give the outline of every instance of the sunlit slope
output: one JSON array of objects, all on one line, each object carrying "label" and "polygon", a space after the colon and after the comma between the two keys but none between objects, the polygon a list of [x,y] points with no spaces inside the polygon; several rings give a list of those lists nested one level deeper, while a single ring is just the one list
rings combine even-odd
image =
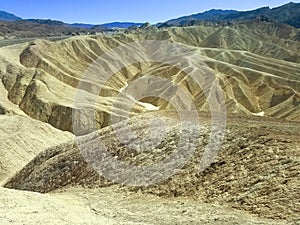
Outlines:
[{"label": "sunlit slope", "polygon": [[[206,63],[222,88],[226,101],[227,111],[231,113],[256,114],[293,120],[300,120],[299,110],[300,106],[299,89],[300,75],[299,55],[300,43],[297,38],[299,30],[285,25],[281,25],[264,22],[254,22],[223,27],[213,26],[200,26],[173,28],[158,30],[154,28],[111,35],[81,36],[55,42],[39,40],[26,44],[2,48],[0,53],[5,59],[2,64],[1,77],[5,87],[8,91],[9,99],[20,107],[25,113],[34,118],[49,123],[62,130],[72,131],[71,113],[74,107],[74,98],[78,85],[89,66],[102,55],[117,47],[127,43],[146,40],[167,40],[171,42],[180,44],[192,52],[194,61]],[[117,72],[106,82],[85,78],[83,82],[87,85],[101,87],[101,92],[97,94],[97,105],[91,100],[90,107],[97,112],[98,123],[99,127],[107,126],[110,122],[110,112],[112,104],[116,101],[116,96],[131,82],[140,77],[157,76],[166,78],[181,86],[192,98],[198,110],[208,111],[209,107],[204,92],[193,80],[189,75],[180,69],[159,62],[146,62],[143,55],[135,54],[139,62],[128,66]],[[142,100],[162,109],[172,109],[171,105],[159,98],[148,98]],[[116,61],[123,60],[121,56],[106,62],[104,66],[108,68],[113,68]],[[148,110],[143,106],[137,103],[132,111],[141,112]],[[133,100],[129,98],[124,102],[120,102],[116,105],[131,104]],[[187,67],[191,67],[193,63],[187,56]],[[205,74],[207,80],[211,75]],[[95,93],[90,93],[92,99]]]},{"label": "sunlit slope", "polygon": [[72,140],[73,136],[71,133],[63,132],[50,126],[49,124],[34,120],[26,115],[19,107],[8,100],[8,94],[1,82],[0,87],[0,163],[0,182],[1,182],[8,177],[13,176],[16,172],[22,168],[39,153],[52,146]]}]

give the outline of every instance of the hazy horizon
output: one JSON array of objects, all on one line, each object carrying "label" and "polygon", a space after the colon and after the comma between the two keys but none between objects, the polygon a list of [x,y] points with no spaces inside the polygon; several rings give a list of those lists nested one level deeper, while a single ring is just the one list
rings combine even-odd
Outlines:
[{"label": "hazy horizon", "polygon": [[[140,23],[147,22],[154,23],[163,22],[171,19],[202,12],[212,9],[221,9],[225,10],[230,9],[244,11],[258,8],[268,6],[272,8],[286,4],[292,1],[284,0],[275,0],[267,1],[255,0],[251,2],[243,2],[216,0],[205,2],[200,2],[196,3],[192,0],[183,1],[179,0],[169,1],[165,0],[161,1],[156,0],[140,2],[142,1],[133,0],[129,2],[119,1],[121,0],[103,1],[92,0],[87,3],[81,0],[75,1],[73,2],[69,0],[61,2],[57,0],[49,1],[28,0],[28,1],[15,0],[9,1],[0,1],[0,10],[15,14],[17,16],[27,19],[37,18],[38,19],[50,19],[63,21],[67,23],[79,23],[100,24],[112,22],[133,22]],[[300,1],[293,1],[291,2],[299,3]]]}]

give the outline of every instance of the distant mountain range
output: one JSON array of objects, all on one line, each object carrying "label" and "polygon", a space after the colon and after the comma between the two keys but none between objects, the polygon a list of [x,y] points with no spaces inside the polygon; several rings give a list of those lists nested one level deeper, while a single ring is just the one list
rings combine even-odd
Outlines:
[{"label": "distant mountain range", "polygon": [[5,21],[12,21],[21,20],[23,19],[12,14],[8,13],[4,11],[0,11],[0,20]]},{"label": "distant mountain range", "polygon": [[25,21],[36,23],[44,25],[54,25],[65,26],[69,26],[73,28],[78,28],[89,29],[102,27],[104,29],[126,29],[133,26],[139,26],[143,25],[143,23],[125,22],[115,22],[103,24],[94,24],[76,23],[70,24],[55,20],[47,19],[23,19],[20,17],[15,16],[14,14],[8,13],[4,11],[0,11],[0,21],[4,21],[8,22],[24,20]]},{"label": "distant mountain range", "polygon": [[77,28],[81,28],[90,29],[96,26],[97,25],[92,24],[78,23],[72,23],[74,24],[69,24],[70,27]]},{"label": "distant mountain range", "polygon": [[280,23],[284,23],[295,27],[300,28],[300,3],[292,3],[292,2],[276,8],[263,7],[255,10],[247,11],[222,10],[215,10],[215,9],[201,13],[170,20],[160,25],[161,26],[185,26],[194,23],[198,21],[217,22],[226,22],[242,21],[254,19],[261,17],[268,20]]},{"label": "distant mountain range", "polygon": [[[126,22],[115,22],[98,25],[94,24],[76,23],[70,24],[60,21],[48,19],[23,19],[10,13],[0,11],[0,38],[17,37],[44,37],[58,35],[66,35],[89,34],[116,29],[126,29],[130,27],[140,27],[140,29],[145,29],[151,25],[147,23],[145,27],[142,23]],[[300,28],[300,3],[289,3],[276,8],[263,7],[255,10],[247,11],[225,10],[215,9],[201,13],[170,20],[164,23],[156,24],[157,27],[184,26],[198,25],[204,22],[215,23],[230,23],[236,22],[241,23],[248,21],[256,20],[273,22],[287,24],[295,27]]]},{"label": "distant mountain range", "polygon": [[139,27],[140,26],[144,24],[142,23],[126,22],[112,22],[114,23],[109,23],[103,24],[100,26],[107,28],[107,29],[120,28],[126,28],[124,29],[135,26]]},{"label": "distant mountain range", "polygon": [[115,29],[113,28],[122,29],[126,29],[130,27],[135,26],[139,27],[139,26],[143,25],[143,23],[125,22],[113,22],[111,23],[107,23],[99,25],[92,24],[88,24],[80,23],[69,24],[69,26],[76,28],[86,28],[90,29],[101,26],[102,27],[108,29]]},{"label": "distant mountain range", "polygon": [[219,10],[213,9],[202,13],[194,14],[189,16],[185,16],[175,19],[170,20],[166,22],[166,24],[171,25],[175,25],[177,26],[184,25],[192,21],[196,20],[211,21],[216,20],[220,20],[224,17],[231,14],[236,13],[239,11],[231,10]]},{"label": "distant mountain range", "polygon": [[56,21],[48,20],[28,20],[30,21],[24,20],[18,20],[16,21],[0,21],[0,39],[29,38],[53,37],[78,35],[85,34],[96,34],[94,33],[105,31],[101,26],[96,29],[92,29],[76,28],[60,23]]}]

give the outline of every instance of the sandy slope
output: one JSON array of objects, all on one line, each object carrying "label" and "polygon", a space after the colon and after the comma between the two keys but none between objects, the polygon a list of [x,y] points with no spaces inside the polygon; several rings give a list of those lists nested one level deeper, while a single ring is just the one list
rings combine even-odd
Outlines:
[{"label": "sandy slope", "polygon": [[73,135],[69,133],[63,132],[56,129],[47,124],[32,119],[26,116],[10,116],[0,115],[0,124],[1,122],[0,131],[0,168],[1,166],[0,175],[0,181],[12,175],[23,167],[39,153],[43,151],[52,146],[69,141],[73,139]]},{"label": "sandy slope", "polygon": [[66,225],[73,224],[93,225],[104,224],[116,224],[115,220],[106,218],[103,216],[97,216],[91,211],[87,207],[85,202],[77,199],[72,196],[64,198],[57,198],[53,196],[33,193],[2,189],[1,187],[0,192],[0,224],[13,224],[17,225],[22,224],[45,224],[49,225],[58,224]]},{"label": "sandy slope", "polygon": [[0,188],[0,224],[11,224],[15,225],[24,224],[45,224],[49,225],[58,224],[67,225],[76,224],[81,225],[118,224],[135,225],[142,224],[146,225],[155,224],[186,224],[229,225],[236,224],[255,225],[272,224],[276,225],[287,224],[284,222],[277,222],[270,220],[261,219],[251,216],[244,212],[215,205],[201,203],[183,198],[169,199],[165,199],[149,195],[132,193],[115,187],[96,189],[91,190],[79,188],[72,188],[49,194],[41,194],[11,190]]},{"label": "sandy slope", "polygon": [[4,87],[2,82],[0,82],[0,114],[9,114],[24,115],[24,116],[26,115],[18,106],[14,104],[10,101],[8,100],[7,95],[8,97],[8,93],[7,91]]},{"label": "sandy slope", "polygon": [[63,132],[52,127],[48,124],[32,119],[25,114],[18,106],[9,101],[7,97],[8,93],[4,88],[2,83],[0,83],[0,156],[0,181],[12,175],[23,167],[39,153],[52,146],[72,140],[73,136],[71,133]]},{"label": "sandy slope", "polygon": [[[292,28],[263,22],[259,23],[220,27],[199,26],[156,30],[133,31],[132,33],[124,34],[73,37],[66,40],[54,42],[42,40],[37,40],[30,43],[1,48],[0,57],[4,59],[1,65],[2,69],[0,75],[3,83],[9,95],[9,99],[16,104],[27,114],[33,118],[49,123],[58,129],[72,131],[70,118],[71,112],[74,107],[74,97],[80,80],[91,63],[103,54],[123,44],[135,41],[148,40],[166,40],[180,44],[193,52],[192,56],[183,56],[178,49],[164,49],[165,53],[178,56],[187,61],[185,69],[191,68],[200,62],[206,65],[216,77],[224,93],[227,111],[232,113],[253,114],[259,113],[269,117],[284,118],[300,122],[300,77],[299,54],[300,46],[299,41],[294,40],[299,30]],[[139,63],[127,66],[115,74],[106,83],[100,79],[105,76],[108,68],[113,68],[118,60],[124,61],[123,55],[115,56],[103,63],[103,69],[97,71],[99,79],[85,78],[84,83],[90,99],[99,94],[97,104],[93,104],[91,100],[87,100],[86,104],[97,111],[97,122],[99,127],[107,126],[110,122],[110,110],[115,98],[126,85],[140,77],[157,76],[166,78],[179,85],[193,100],[198,110],[209,110],[204,92],[187,73],[177,68],[156,62],[150,63],[145,63],[147,56],[130,50],[128,54],[134,56]],[[146,98],[145,101],[163,109],[172,109],[171,105],[157,98]],[[147,110],[141,105],[135,105],[134,112],[141,112]],[[149,53],[153,55],[158,54],[161,48],[154,47]],[[99,86],[103,87],[100,93],[92,92]],[[128,104],[132,102],[130,98],[119,103]],[[209,81],[209,75],[204,75],[203,80]]]}]

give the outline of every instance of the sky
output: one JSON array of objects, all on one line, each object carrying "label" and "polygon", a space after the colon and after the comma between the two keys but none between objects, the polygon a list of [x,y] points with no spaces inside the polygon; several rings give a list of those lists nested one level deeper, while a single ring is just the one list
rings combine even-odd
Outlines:
[{"label": "sky", "polygon": [[[265,6],[276,7],[287,3],[291,1],[281,0],[253,0],[249,1],[237,0],[155,0],[70,0],[0,0],[0,10],[12,13],[25,19],[34,18],[60,20],[69,23],[79,22],[83,23],[100,24],[117,21],[122,22],[148,22],[153,23],[162,22],[178,17],[197,13],[213,9],[223,9],[250,10]],[[294,0],[293,2],[299,3],[299,0]]]}]

